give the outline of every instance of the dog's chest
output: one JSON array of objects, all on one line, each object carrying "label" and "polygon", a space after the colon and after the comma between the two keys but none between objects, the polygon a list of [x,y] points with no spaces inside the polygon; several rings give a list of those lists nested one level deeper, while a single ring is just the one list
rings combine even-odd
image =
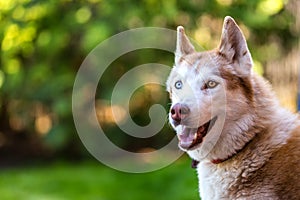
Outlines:
[{"label": "dog's chest", "polygon": [[200,195],[202,200],[213,200],[226,199],[230,199],[229,188],[235,184],[236,180],[236,178],[240,172],[239,171],[239,170],[232,172],[227,171],[223,169],[219,168],[215,165],[211,163],[207,163],[203,162],[204,163],[199,163],[199,165],[197,169],[199,181],[199,185]]}]

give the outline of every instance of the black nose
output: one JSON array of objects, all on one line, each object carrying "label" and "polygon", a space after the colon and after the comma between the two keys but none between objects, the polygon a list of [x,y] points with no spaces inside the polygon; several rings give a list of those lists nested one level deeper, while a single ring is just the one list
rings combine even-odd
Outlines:
[{"label": "black nose", "polygon": [[172,107],[170,111],[171,115],[171,117],[175,122],[179,124],[183,119],[187,117],[190,112],[190,110],[187,105],[178,103],[177,103],[173,106]]}]

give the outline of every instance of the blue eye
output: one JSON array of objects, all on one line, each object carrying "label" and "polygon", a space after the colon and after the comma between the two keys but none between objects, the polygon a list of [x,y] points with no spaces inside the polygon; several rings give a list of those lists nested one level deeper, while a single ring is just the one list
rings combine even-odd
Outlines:
[{"label": "blue eye", "polygon": [[183,85],[182,81],[178,81],[176,82],[175,83],[175,88],[177,89],[181,89]]}]

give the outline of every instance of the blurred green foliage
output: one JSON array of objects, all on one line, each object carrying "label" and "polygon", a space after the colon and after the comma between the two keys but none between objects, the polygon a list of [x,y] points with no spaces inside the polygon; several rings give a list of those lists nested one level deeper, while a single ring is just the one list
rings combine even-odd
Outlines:
[{"label": "blurred green foliage", "polygon": [[[291,12],[286,8],[287,0],[196,0],[189,1],[181,0],[169,0],[165,1],[157,0],[126,1],[120,0],[63,0],[59,1],[19,0],[0,0],[0,39],[1,43],[0,72],[0,149],[16,147],[16,141],[26,141],[28,145],[45,144],[53,151],[73,151],[72,155],[82,148],[78,143],[71,112],[71,98],[73,82],[77,71],[86,55],[98,44],[109,37],[122,31],[134,28],[148,26],[166,27],[175,30],[177,25],[185,26],[189,36],[198,40],[199,44],[207,48],[212,48],[218,41],[224,16],[230,15],[236,19],[245,33],[253,56],[257,70],[263,73],[263,66],[267,60],[285,56],[286,51],[292,48],[299,34],[291,28],[296,19]],[[99,92],[97,97],[101,100],[109,100],[113,86],[120,76],[131,68],[149,61],[171,65],[173,61],[173,55],[164,53],[146,50],[143,52],[129,55],[129,58],[121,58],[114,62],[112,72],[105,76],[100,84],[107,86]],[[135,119],[139,124],[147,124],[147,109],[154,101],[145,102],[144,107],[139,107]],[[125,146],[130,146],[130,139],[124,136],[118,136],[120,142]],[[157,137],[147,140],[147,146],[154,146],[160,141]],[[141,93],[144,102],[149,92],[145,88]],[[109,126],[111,133],[120,131],[114,126]],[[167,95],[163,92],[164,96],[161,100],[166,104],[165,99]],[[138,148],[142,148],[144,144],[140,141]],[[171,132],[169,128],[164,131]]]}]

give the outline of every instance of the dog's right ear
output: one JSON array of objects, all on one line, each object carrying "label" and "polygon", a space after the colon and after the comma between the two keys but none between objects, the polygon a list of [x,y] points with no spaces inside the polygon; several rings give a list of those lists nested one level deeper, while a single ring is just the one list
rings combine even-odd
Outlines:
[{"label": "dog's right ear", "polygon": [[195,52],[194,46],[191,43],[188,38],[185,34],[184,28],[182,26],[178,26],[177,29],[177,40],[176,44],[175,59],[175,64],[178,64],[181,58],[185,55]]}]

